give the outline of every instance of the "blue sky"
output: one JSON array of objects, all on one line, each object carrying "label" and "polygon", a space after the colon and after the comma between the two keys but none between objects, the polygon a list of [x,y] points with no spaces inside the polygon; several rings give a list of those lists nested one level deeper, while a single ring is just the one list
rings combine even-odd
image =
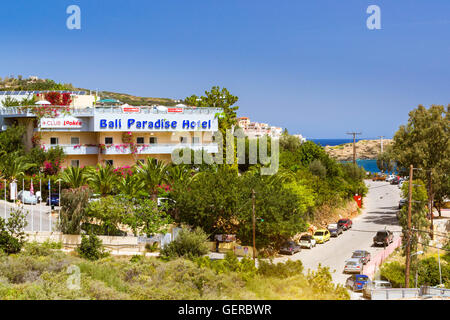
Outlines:
[{"label": "blue sky", "polygon": [[[34,75],[87,88],[122,92],[143,96],[181,98],[194,94],[200,95],[214,85],[225,87],[239,97],[239,116],[248,116],[253,120],[288,128],[290,133],[301,133],[308,138],[345,138],[348,130],[360,130],[366,138],[382,135],[392,137],[399,125],[407,121],[409,111],[418,105],[450,104],[450,0],[370,0],[333,1],[329,0],[294,0],[270,1],[238,0],[217,1],[213,0],[132,0],[128,1],[104,0],[17,0],[2,3],[0,10],[0,28],[2,36],[0,47],[0,76],[15,75]],[[66,25],[66,8],[73,3],[81,7],[81,30],[67,30]],[[367,30],[367,7],[372,4],[380,5],[382,30]]]}]

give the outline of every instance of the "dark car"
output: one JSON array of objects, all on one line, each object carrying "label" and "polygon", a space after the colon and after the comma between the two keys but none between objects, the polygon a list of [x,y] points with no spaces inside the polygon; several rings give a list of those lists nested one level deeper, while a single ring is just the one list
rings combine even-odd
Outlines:
[{"label": "dark car", "polygon": [[357,250],[353,252],[352,257],[353,258],[361,258],[363,264],[367,264],[367,262],[369,262],[371,258],[371,254],[367,251],[363,250]]},{"label": "dark car", "polygon": [[383,231],[378,231],[374,238],[373,237],[373,242],[375,246],[378,245],[388,246],[389,244],[393,242],[393,234],[391,231],[387,230],[381,230]]},{"label": "dark car", "polygon": [[340,219],[338,222],[338,226],[340,226],[344,231],[350,229],[352,226],[352,220],[348,219]]},{"label": "dark car", "polygon": [[398,208],[401,209],[405,204],[406,206],[406,204],[408,200],[406,199],[402,199],[399,201],[399,205]]},{"label": "dark car", "polygon": [[393,185],[398,185],[400,183],[401,179],[399,176],[397,176],[391,180],[390,184]]},{"label": "dark car", "polygon": [[48,199],[47,197],[46,205],[57,206],[59,205],[59,195],[57,194],[51,194],[51,195]]},{"label": "dark car", "polygon": [[359,274],[355,274],[346,279],[346,286],[354,291],[359,291],[363,290],[364,286],[368,283],[369,279],[370,278],[366,275]]},{"label": "dark car", "polygon": [[282,246],[279,252],[282,254],[288,254],[292,255],[296,253],[301,251],[301,246],[296,243],[293,241],[286,241]]},{"label": "dark car", "polygon": [[331,236],[333,237],[337,237],[339,235],[343,233],[343,229],[336,223],[337,224],[329,224],[327,228],[329,231]]}]

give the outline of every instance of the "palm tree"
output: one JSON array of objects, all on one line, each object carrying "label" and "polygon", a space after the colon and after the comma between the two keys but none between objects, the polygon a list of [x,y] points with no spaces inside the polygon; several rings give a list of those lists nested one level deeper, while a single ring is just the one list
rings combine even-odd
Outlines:
[{"label": "palm tree", "polygon": [[118,181],[118,175],[114,172],[113,167],[109,165],[103,166],[99,164],[95,167],[90,167],[86,174],[87,176],[87,181],[91,186],[94,190],[102,195],[106,195],[111,194],[114,190]]},{"label": "palm tree", "polygon": [[145,187],[151,195],[156,202],[158,190],[158,186],[168,181],[168,166],[164,163],[157,160],[149,157],[146,163],[136,167],[136,171],[140,178],[143,182]]},{"label": "palm tree", "polygon": [[87,176],[85,171],[83,168],[75,167],[67,167],[60,175],[62,181],[70,185],[71,188],[78,188],[87,184]]},{"label": "palm tree", "polygon": [[119,177],[118,184],[117,182],[117,187],[120,193],[123,194],[131,196],[135,196],[142,192],[145,186],[144,181],[139,177],[141,176],[133,174],[131,175],[126,175],[123,177]]},{"label": "palm tree", "polygon": [[1,164],[1,170],[3,178],[13,181],[25,175],[26,171],[33,167],[37,165],[31,163],[23,156],[18,156],[18,153],[13,153],[8,155],[4,155]]},{"label": "palm tree", "polygon": [[188,186],[194,179],[198,173],[196,173],[188,166],[184,164],[174,165],[176,164],[171,164],[168,168],[168,180],[172,185],[177,186]]}]

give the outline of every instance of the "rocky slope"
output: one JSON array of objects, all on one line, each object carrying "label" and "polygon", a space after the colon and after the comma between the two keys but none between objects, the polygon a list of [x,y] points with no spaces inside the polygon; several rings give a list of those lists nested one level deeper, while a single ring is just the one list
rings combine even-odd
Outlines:
[{"label": "rocky slope", "polygon": [[[356,143],[356,158],[365,160],[370,159],[376,159],[381,149],[380,140],[361,140]],[[348,143],[343,145],[333,146],[325,146],[325,151],[333,158],[339,161],[351,161],[353,158],[353,143]],[[383,146],[384,148],[393,142],[391,139],[383,139]]]}]

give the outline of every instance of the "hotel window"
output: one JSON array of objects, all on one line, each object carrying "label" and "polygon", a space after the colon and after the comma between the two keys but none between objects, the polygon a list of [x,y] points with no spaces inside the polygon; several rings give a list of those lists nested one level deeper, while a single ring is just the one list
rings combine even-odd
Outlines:
[{"label": "hotel window", "polygon": [[138,137],[136,138],[137,144],[144,144],[144,137]]},{"label": "hotel window", "polygon": [[187,143],[188,141],[187,137],[180,137],[180,143]]},{"label": "hotel window", "polygon": [[157,144],[157,137],[150,137],[150,144]]},{"label": "hotel window", "polygon": [[199,144],[200,142],[200,141],[199,137],[192,137],[192,144]]},{"label": "hotel window", "polygon": [[105,160],[105,164],[111,166],[113,166],[114,162],[113,160]]},{"label": "hotel window", "polygon": [[74,167],[79,167],[80,163],[79,160],[71,160],[71,166]]},{"label": "hotel window", "polygon": [[58,145],[59,143],[59,139],[56,137],[51,137],[50,140],[50,145]]},{"label": "hotel window", "polygon": [[79,137],[71,137],[71,145],[78,145],[80,144],[80,140]]},{"label": "hotel window", "polygon": [[113,144],[113,138],[111,137],[105,137],[105,144]]}]

